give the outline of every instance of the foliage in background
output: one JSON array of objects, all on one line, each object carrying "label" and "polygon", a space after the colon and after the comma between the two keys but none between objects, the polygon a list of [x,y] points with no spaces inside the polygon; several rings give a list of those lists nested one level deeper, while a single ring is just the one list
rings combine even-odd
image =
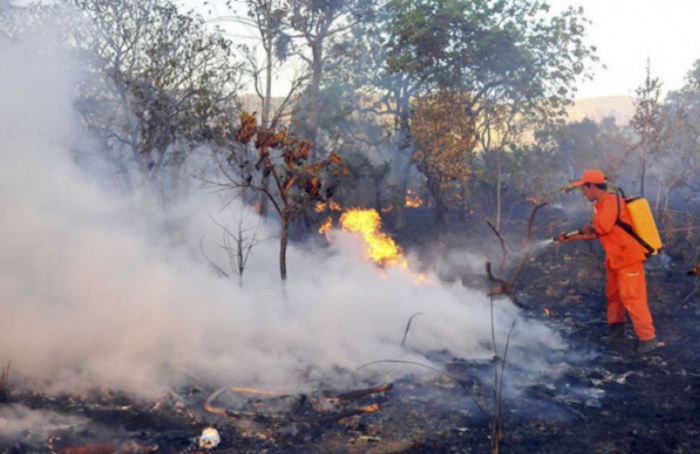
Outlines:
[{"label": "foliage in background", "polygon": [[415,149],[411,157],[418,170],[425,176],[427,186],[435,205],[435,218],[438,231],[444,226],[444,216],[448,210],[447,199],[472,179],[474,150],[477,144],[474,128],[474,119],[462,107],[469,102],[469,95],[456,91],[442,90],[437,93],[417,99],[412,120],[412,127]]},{"label": "foliage in background", "polygon": [[[253,48],[239,54],[231,41],[192,11],[181,11],[170,0],[62,0],[21,6],[16,2],[0,2],[0,39],[18,40],[39,33],[51,37],[47,57],[68,53],[80,67],[75,103],[86,128],[96,141],[75,152],[81,163],[99,156],[122,189],[159,184],[164,199],[176,200],[179,193],[162,181],[193,175],[188,165],[193,157],[205,157],[197,165],[217,167],[212,155],[194,153],[207,148],[238,150],[231,139],[240,126],[243,77],[257,91],[260,126],[278,132],[288,124],[323,157],[333,153],[344,156],[353,174],[337,181],[336,195],[355,205],[382,207],[399,204],[408,190],[430,187],[438,213],[472,211],[481,218],[511,213],[528,200],[571,201],[558,195],[557,188],[578,177],[584,168],[598,167],[629,192],[642,191],[658,208],[693,201],[700,186],[700,64],[689,71],[686,85],[662,101],[659,80],[648,75],[645,85],[638,89],[637,110],[631,125],[618,124],[612,119],[561,124],[561,113],[574,95],[577,81],[589,77],[596,50],[584,41],[588,23],[581,10],[570,9],[553,16],[543,0],[408,0],[357,1],[246,0],[248,22],[256,27],[265,60],[254,61]],[[445,170],[463,162],[455,140],[439,124],[439,114],[430,121],[425,105],[422,119],[411,108],[446,90],[460,93],[461,105],[447,110],[466,117],[451,133],[478,139],[478,146],[461,150],[471,170],[450,174]],[[279,62],[299,63],[299,96],[286,97],[289,117],[274,113],[270,87],[280,72]],[[251,191],[244,184],[230,193],[231,198]],[[248,174],[264,178],[259,169]]]},{"label": "foliage in background", "polygon": [[[500,153],[520,139],[526,127],[551,125],[561,119],[576,90],[576,81],[591,76],[585,69],[597,59],[594,48],[584,42],[586,22],[581,10],[569,9],[558,15],[549,15],[549,7],[545,2],[525,0],[511,0],[495,2],[484,0],[390,0],[387,5],[390,11],[387,66],[391,72],[405,72],[422,82],[425,88],[444,87],[462,90],[470,96],[462,108],[473,117],[476,133],[484,153],[496,153],[496,175],[482,175],[490,180],[496,191],[500,191],[503,169],[500,163]],[[496,216],[500,216],[500,193],[496,193]]]},{"label": "foliage in background", "polygon": [[85,69],[76,93],[76,105],[88,129],[94,133],[120,174],[128,177],[135,166],[141,181],[157,175],[167,166],[177,166],[193,147],[231,129],[239,87],[240,66],[232,57],[231,43],[219,32],[206,28],[201,17],[180,12],[173,2],[162,0],[61,0],[64,11],[76,10],[76,16],[67,16],[65,45]]},{"label": "foliage in background", "polygon": [[359,50],[352,34],[353,28],[359,23],[373,23],[376,3],[374,0],[286,0],[289,16],[288,20],[290,37],[294,53],[305,63],[310,75],[310,80],[300,100],[300,108],[305,113],[306,121],[300,127],[300,133],[316,145],[310,156],[312,162],[325,156],[325,143],[319,135],[319,121],[329,105],[323,102],[320,93],[324,85],[326,73],[334,68],[350,67]]}]

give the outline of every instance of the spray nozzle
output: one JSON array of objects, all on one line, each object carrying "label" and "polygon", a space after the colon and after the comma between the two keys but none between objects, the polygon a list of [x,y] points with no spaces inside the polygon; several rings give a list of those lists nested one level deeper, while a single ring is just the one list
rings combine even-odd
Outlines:
[{"label": "spray nozzle", "polygon": [[580,229],[566,233],[563,234],[558,237],[553,238],[554,241],[556,242],[560,241],[560,238],[563,237],[563,239],[567,239],[575,235],[583,234],[581,233],[583,232]]}]

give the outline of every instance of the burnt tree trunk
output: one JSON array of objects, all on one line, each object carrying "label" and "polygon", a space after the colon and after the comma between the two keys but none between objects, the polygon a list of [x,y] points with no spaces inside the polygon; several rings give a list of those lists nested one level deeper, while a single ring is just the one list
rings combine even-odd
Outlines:
[{"label": "burnt tree trunk", "polygon": [[287,277],[286,255],[287,243],[288,245],[289,228],[291,220],[291,215],[286,208],[281,217],[282,223],[282,229],[280,241],[279,262],[280,270],[280,274],[282,281],[286,281]]}]

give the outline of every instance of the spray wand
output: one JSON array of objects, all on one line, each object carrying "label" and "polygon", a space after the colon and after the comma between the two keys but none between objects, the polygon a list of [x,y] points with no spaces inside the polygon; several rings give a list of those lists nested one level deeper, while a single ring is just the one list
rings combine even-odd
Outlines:
[{"label": "spray wand", "polygon": [[[571,237],[575,235],[578,235],[583,233],[581,229],[580,229],[566,233],[563,234],[563,238],[565,239],[569,239]],[[559,239],[559,237],[556,237],[552,239],[554,240],[553,241],[557,242],[561,241]]]}]

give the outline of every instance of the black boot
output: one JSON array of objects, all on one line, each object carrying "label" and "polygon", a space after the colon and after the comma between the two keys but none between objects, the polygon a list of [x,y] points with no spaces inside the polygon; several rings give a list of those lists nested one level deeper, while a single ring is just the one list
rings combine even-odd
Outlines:
[{"label": "black boot", "polygon": [[646,341],[640,341],[636,352],[640,355],[644,355],[654,350],[658,347],[658,341],[656,337]]},{"label": "black boot", "polygon": [[609,335],[603,338],[605,343],[611,345],[619,345],[623,343],[625,339],[625,323],[614,323],[609,325]]}]

